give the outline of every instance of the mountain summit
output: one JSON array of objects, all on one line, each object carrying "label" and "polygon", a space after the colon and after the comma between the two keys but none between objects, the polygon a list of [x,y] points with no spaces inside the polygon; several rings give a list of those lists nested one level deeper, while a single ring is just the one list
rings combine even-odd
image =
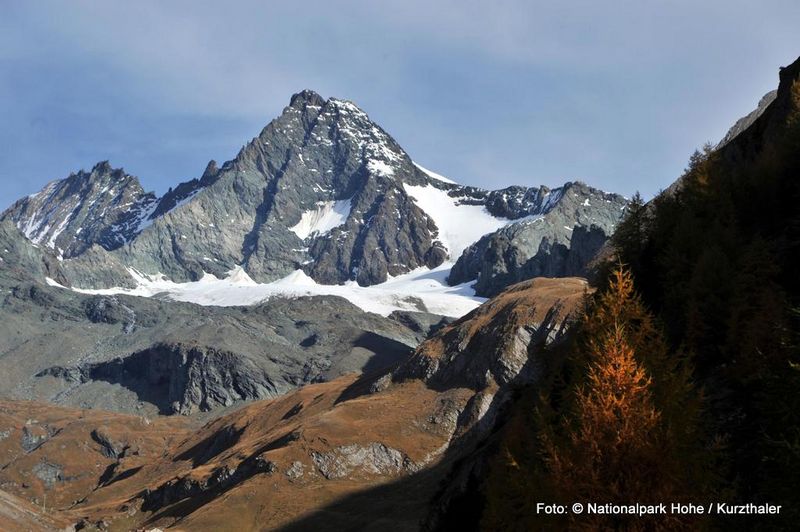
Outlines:
[{"label": "mountain summit", "polygon": [[59,256],[68,258],[79,255],[96,242],[108,250],[116,249],[127,242],[140,232],[147,218],[158,203],[154,194],[144,192],[137,178],[126,173],[121,169],[113,169],[107,160],[98,163],[88,172],[82,170],[58,181],[51,182],[39,192],[16,202],[3,216],[14,221],[21,231],[35,244],[42,244],[54,251]]}]

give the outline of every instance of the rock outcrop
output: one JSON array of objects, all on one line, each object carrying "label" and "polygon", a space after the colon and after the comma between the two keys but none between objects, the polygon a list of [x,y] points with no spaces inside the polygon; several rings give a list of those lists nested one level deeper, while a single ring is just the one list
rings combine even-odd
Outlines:
[{"label": "rock outcrop", "polygon": [[156,405],[163,414],[191,414],[198,411],[209,411],[215,408],[229,406],[237,402],[272,397],[280,393],[267,372],[250,359],[242,355],[203,346],[161,343],[119,359],[69,368],[53,367],[44,370],[36,376],[52,375],[74,382],[102,381],[121,385],[135,393],[140,400]]},{"label": "rock outcrop", "polygon": [[526,383],[534,382],[540,374],[540,361],[538,354],[542,348],[559,339],[565,332],[570,316],[579,307],[583,297],[590,289],[585,280],[578,278],[548,279],[539,278],[514,285],[463,318],[444,327],[417,348],[413,356],[392,373],[395,380],[419,379],[438,388],[465,386],[478,390],[519,382]]},{"label": "rock outcrop", "polygon": [[717,144],[717,149],[731,142],[734,138],[747,129],[761,116],[770,104],[774,101],[777,96],[777,90],[773,90],[766,93],[759,101],[755,109],[737,121],[728,131],[721,141]]}]

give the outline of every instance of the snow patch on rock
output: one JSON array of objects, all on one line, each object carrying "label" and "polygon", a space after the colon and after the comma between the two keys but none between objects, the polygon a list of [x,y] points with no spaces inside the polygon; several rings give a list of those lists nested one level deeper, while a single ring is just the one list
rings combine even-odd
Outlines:
[{"label": "snow patch on rock", "polygon": [[334,228],[343,225],[349,216],[352,206],[352,198],[343,200],[317,202],[315,209],[309,210],[302,213],[300,222],[294,226],[289,228],[293,232],[300,238],[304,240],[313,235],[318,236],[326,234]]},{"label": "snow patch on rock", "polygon": [[485,235],[493,232],[516,221],[510,219],[493,217],[483,205],[460,204],[458,197],[452,197],[445,191],[432,186],[418,186],[403,184],[405,190],[422,210],[433,220],[438,229],[437,239],[448,249],[451,259],[456,260],[465,249]]},{"label": "snow patch on rock", "polygon": [[382,160],[378,160],[372,159],[367,163],[367,167],[370,172],[377,175],[381,175],[387,177],[392,177],[394,173],[394,169],[388,164]]}]

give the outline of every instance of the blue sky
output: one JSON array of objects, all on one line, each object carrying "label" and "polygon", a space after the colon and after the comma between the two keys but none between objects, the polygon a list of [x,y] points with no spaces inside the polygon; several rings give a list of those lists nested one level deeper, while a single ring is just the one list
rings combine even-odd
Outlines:
[{"label": "blue sky", "polygon": [[287,104],[292,93],[309,87],[324,95],[352,99],[399,141],[418,163],[463,183],[493,188],[514,184],[553,186],[576,178],[607,190],[651,196],[679,176],[691,152],[705,142],[718,140],[735,120],[752,109],[763,94],[777,85],[777,69],[800,56],[800,1],[564,1],[305,1],[301,2],[101,1],[31,2],[0,0],[0,209],[51,180],[106,159],[140,178],[145,188],[162,193],[172,184],[201,175],[208,159],[228,160]]}]

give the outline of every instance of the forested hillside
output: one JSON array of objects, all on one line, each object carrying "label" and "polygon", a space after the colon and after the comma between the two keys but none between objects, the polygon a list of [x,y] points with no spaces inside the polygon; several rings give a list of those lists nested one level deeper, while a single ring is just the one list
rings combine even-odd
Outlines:
[{"label": "forested hillside", "polygon": [[[496,442],[488,479],[482,487],[486,503],[481,519],[485,528],[523,528],[543,523],[533,505],[542,501],[571,503],[577,501],[648,504],[679,501],[782,504],[780,515],[659,517],[656,521],[620,516],[568,517],[577,527],[639,529],[654,526],[679,529],[702,526],[756,529],[789,529],[799,521],[797,483],[800,473],[800,274],[800,60],[782,70],[777,98],[749,128],[717,150],[707,147],[693,155],[684,176],[650,203],[635,202],[613,238],[614,252],[599,276],[601,288],[587,303],[584,316],[570,344],[561,346],[552,353],[548,384],[535,390],[523,390]],[[555,516],[552,524],[564,523],[563,516]]]}]

